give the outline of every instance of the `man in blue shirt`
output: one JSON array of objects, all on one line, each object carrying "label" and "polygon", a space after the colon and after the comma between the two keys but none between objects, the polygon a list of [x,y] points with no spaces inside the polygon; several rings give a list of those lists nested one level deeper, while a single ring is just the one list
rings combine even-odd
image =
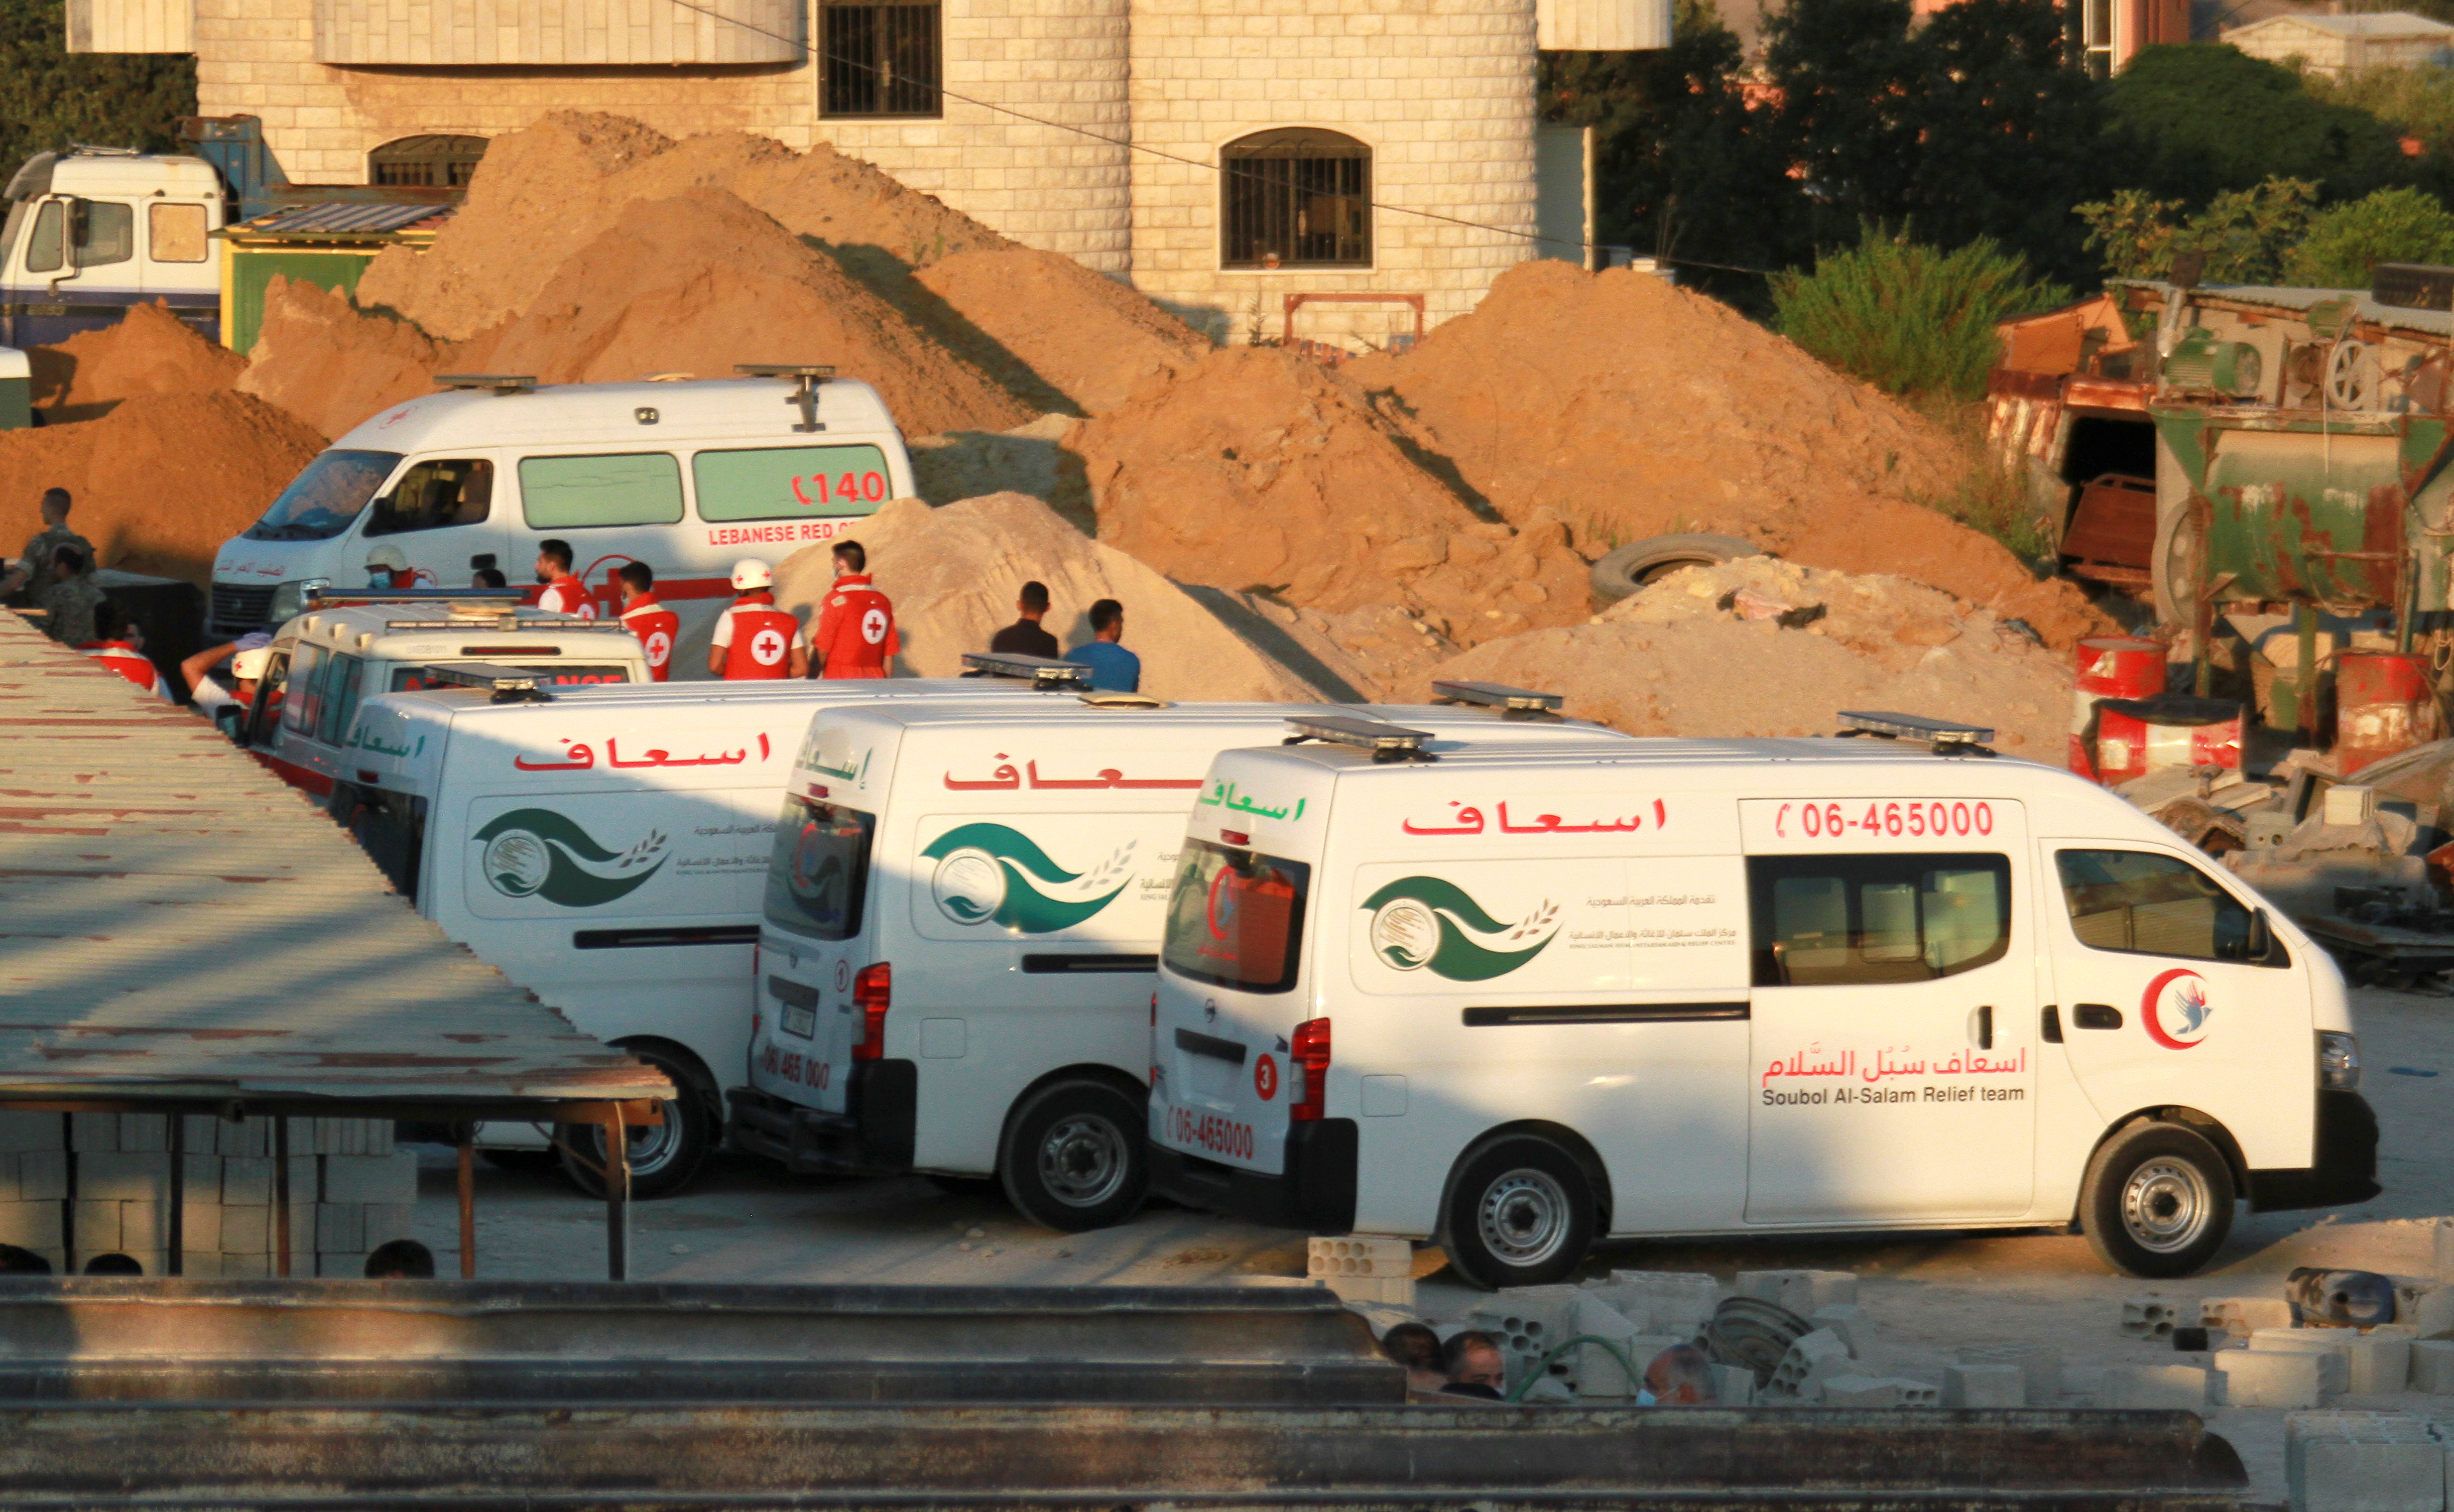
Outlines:
[{"label": "man in blue shirt", "polygon": [[1120,602],[1109,597],[1096,601],[1088,612],[1096,638],[1070,653],[1067,659],[1091,669],[1090,684],[1094,691],[1137,693],[1141,666],[1137,655],[1120,646],[1124,626],[1124,613]]}]

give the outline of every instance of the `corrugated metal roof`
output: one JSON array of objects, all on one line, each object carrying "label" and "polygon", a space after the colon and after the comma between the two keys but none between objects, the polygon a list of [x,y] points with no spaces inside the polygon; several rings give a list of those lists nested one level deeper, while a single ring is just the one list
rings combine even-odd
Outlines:
[{"label": "corrugated metal roof", "polygon": [[453,207],[421,203],[375,202],[315,203],[278,210],[229,228],[231,235],[372,234],[436,229],[453,214]]},{"label": "corrugated metal roof", "polygon": [[[2290,286],[2266,286],[2203,284],[2193,291],[2194,297],[2216,299],[2303,313],[2320,302],[2350,296],[2357,296],[2360,321],[2443,339],[2454,329],[2454,316],[2446,312],[2384,305],[2372,300],[2364,291]],[[2147,288],[2169,297],[2170,286],[2162,280],[2110,280],[2116,284]]]},{"label": "corrugated metal roof", "polygon": [[42,1089],[95,1097],[595,1100],[671,1097],[661,1075],[590,1038],[415,914],[340,827],[192,713],[165,704],[92,660],[54,644],[18,616],[0,611],[0,1099]]}]

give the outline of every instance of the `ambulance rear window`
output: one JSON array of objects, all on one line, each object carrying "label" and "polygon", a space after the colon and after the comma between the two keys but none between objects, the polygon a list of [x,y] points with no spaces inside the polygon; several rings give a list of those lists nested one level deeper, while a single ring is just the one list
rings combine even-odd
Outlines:
[{"label": "ambulance rear window", "polygon": [[1188,841],[1170,902],[1163,956],[1168,968],[1183,977],[1257,994],[1290,991],[1297,979],[1310,868],[1305,864],[1203,842]]},{"label": "ambulance rear window", "polygon": [[1897,983],[1937,979],[1987,965],[2006,954],[2011,918],[2009,863],[2003,855],[1971,854],[1755,857],[1748,861],[1754,939],[1754,984],[1760,986]]},{"label": "ambulance rear window", "polygon": [[[509,663],[515,670],[533,674],[543,682],[553,685],[622,684],[630,681],[629,668],[618,665],[593,665],[560,664],[531,666]],[[391,673],[390,692],[412,692],[448,685],[435,680],[426,666],[397,666]]]},{"label": "ambulance rear window", "polygon": [[767,920],[780,929],[825,941],[848,939],[858,932],[864,905],[875,817],[863,812],[795,796],[786,796],[777,825],[766,887],[764,911]]}]

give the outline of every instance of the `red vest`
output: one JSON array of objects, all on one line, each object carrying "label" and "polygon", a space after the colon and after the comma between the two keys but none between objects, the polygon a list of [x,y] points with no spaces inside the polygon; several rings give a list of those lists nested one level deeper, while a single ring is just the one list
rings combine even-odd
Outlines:
[{"label": "red vest", "polygon": [[814,637],[813,652],[823,656],[822,676],[829,678],[886,677],[888,659],[900,648],[891,600],[875,587],[867,574],[848,574],[838,578],[825,602]]},{"label": "red vest", "polygon": [[155,665],[132,646],[123,641],[98,641],[85,644],[77,649],[117,672],[132,684],[149,693],[165,694],[163,682]]},{"label": "red vest", "polygon": [[586,619],[596,618],[595,607],[581,580],[572,575],[566,574],[555,578],[543,589],[537,606],[547,610],[575,615]]},{"label": "red vest", "polygon": [[728,680],[785,678],[790,675],[790,652],[801,630],[795,615],[774,607],[771,594],[760,592],[742,595],[740,600],[725,612],[731,630],[723,676]]},{"label": "red vest", "polygon": [[622,611],[620,618],[640,640],[644,648],[653,681],[668,681],[670,657],[678,633],[678,616],[660,604],[652,592],[641,595]]}]

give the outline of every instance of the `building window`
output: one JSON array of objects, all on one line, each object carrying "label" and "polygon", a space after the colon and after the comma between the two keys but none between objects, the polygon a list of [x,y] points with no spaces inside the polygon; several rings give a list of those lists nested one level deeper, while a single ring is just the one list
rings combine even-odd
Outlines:
[{"label": "building window", "polygon": [[370,155],[370,177],[375,185],[435,188],[462,188],[468,186],[489,144],[485,137],[454,135],[421,135],[395,140],[376,148]]},{"label": "building window", "polygon": [[2100,79],[2109,78],[2114,71],[2115,19],[2113,0],[2083,0],[2081,10],[2083,30],[2082,41],[2085,71],[2092,77]]},{"label": "building window", "polygon": [[940,5],[930,0],[925,3],[824,4],[821,8],[823,62],[821,113],[828,116],[938,116],[941,112],[942,54]]},{"label": "building window", "polygon": [[1233,269],[1370,266],[1371,260],[1371,149],[1336,131],[1288,128],[1253,134],[1227,145],[1222,154],[1221,195],[1222,266]]}]

